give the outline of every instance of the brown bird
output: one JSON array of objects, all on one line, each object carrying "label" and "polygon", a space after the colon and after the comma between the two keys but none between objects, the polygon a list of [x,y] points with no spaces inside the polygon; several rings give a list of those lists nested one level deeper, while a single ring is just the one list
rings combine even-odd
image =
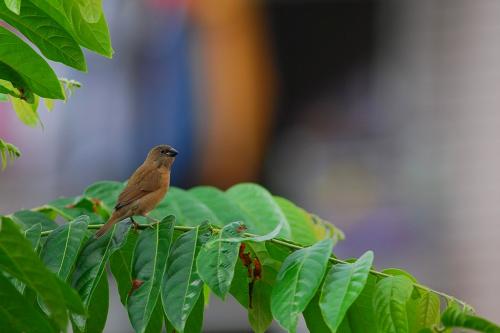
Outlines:
[{"label": "brown bird", "polygon": [[171,167],[178,152],[172,147],[168,145],[159,145],[150,150],[146,159],[142,165],[132,174],[124,190],[120,194],[112,215],[107,222],[96,232],[95,237],[97,238],[103,235],[115,224],[123,219],[135,216],[146,216],[163,198],[169,189]]}]

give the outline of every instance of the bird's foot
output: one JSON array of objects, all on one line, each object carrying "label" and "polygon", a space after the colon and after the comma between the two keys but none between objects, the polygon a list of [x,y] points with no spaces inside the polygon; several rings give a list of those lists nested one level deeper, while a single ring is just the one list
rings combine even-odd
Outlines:
[{"label": "bird's foot", "polygon": [[137,232],[140,228],[140,224],[136,222],[133,218],[134,217],[130,217],[130,219],[132,223],[132,229]]}]

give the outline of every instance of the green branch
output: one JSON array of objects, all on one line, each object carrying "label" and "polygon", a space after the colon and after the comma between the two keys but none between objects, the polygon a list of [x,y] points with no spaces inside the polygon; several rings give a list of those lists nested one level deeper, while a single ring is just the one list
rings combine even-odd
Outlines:
[{"label": "green branch", "polygon": [[[413,283],[414,287],[424,291],[433,293],[439,296],[444,298],[448,302],[455,302],[459,303],[462,307],[467,308],[472,308],[467,303],[445,293],[437,291],[425,286],[418,283]],[[292,250],[299,250],[305,248],[305,246],[300,245],[291,241],[278,239],[274,238],[266,241],[287,247]],[[183,232],[187,232],[196,228],[197,227],[183,226],[174,226],[174,230]],[[384,278],[392,276],[391,275],[371,269],[370,272],[373,275]],[[330,257],[329,259],[332,263],[337,264],[348,264],[348,262],[334,257]],[[146,224],[140,224],[138,228],[143,229],[152,228],[157,222]],[[88,224],[88,229],[92,230],[99,229],[104,225],[102,224]],[[243,237],[256,237],[259,236],[254,234],[248,233],[243,233]],[[211,230],[216,233],[220,232],[221,228],[210,226]],[[41,232],[41,236],[46,236],[50,234],[53,230],[49,230]]]}]

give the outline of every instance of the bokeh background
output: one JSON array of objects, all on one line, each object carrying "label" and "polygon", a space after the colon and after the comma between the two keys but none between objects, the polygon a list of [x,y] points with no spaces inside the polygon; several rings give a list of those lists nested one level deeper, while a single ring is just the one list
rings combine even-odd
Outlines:
[{"label": "bokeh background", "polygon": [[[335,248],[339,257],[358,256],[367,249],[375,250],[377,268],[400,267],[412,272],[422,283],[457,296],[474,305],[481,314],[500,322],[500,67],[500,2],[495,0],[344,1],[322,0],[150,0],[132,1],[108,0],[104,2],[115,53],[112,60],[88,53],[89,73],[79,73],[57,65],[58,74],[83,83],[66,104],[59,103],[53,112],[40,111],[44,129],[23,127],[5,103],[0,104],[0,136],[19,146],[24,156],[0,174],[0,214],[40,205],[58,196],[80,194],[87,185],[101,179],[125,180],[142,161],[151,146],[169,142],[181,152],[173,168],[173,185],[187,187],[202,183],[226,188],[237,182],[256,181],[343,228],[348,237]],[[249,332],[244,311],[234,303],[223,304],[213,298],[205,319],[205,332]],[[106,332],[132,332],[114,291]]]}]

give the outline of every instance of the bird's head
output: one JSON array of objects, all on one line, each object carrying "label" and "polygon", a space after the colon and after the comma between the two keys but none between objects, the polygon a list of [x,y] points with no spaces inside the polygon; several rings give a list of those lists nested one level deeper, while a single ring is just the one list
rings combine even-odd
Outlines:
[{"label": "bird's head", "polygon": [[158,145],[150,150],[146,161],[152,163],[156,163],[159,167],[163,166],[169,169],[173,163],[178,153],[174,148],[168,145]]}]

